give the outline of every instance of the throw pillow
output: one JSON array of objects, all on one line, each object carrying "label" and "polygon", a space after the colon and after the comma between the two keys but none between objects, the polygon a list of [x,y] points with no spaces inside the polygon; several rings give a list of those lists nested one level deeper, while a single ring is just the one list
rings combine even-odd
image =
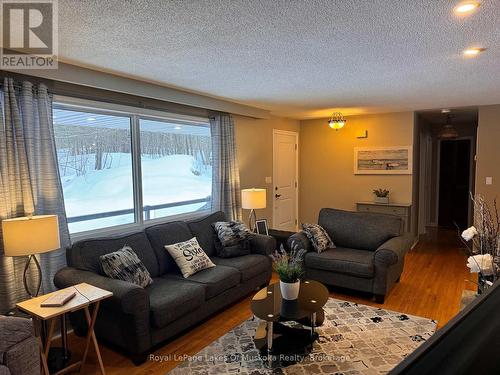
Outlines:
[{"label": "throw pillow", "polygon": [[307,237],[311,242],[315,250],[319,253],[329,248],[336,248],[332,240],[324,228],[317,224],[312,224],[302,223],[302,229],[305,233]]},{"label": "throw pillow", "polygon": [[241,241],[247,239],[250,234],[250,232],[243,222],[235,221],[230,221],[228,222],[216,222],[212,224],[212,225],[215,230],[220,241],[222,246],[232,246],[236,245]]},{"label": "throw pillow", "polygon": [[164,246],[174,260],[181,271],[184,278],[186,278],[204,269],[215,267],[215,265],[203,250],[194,236],[191,240]]},{"label": "throw pillow", "polygon": [[152,279],[149,272],[130,246],[125,245],[122,249],[111,253],[100,256],[100,260],[103,272],[110,278],[117,279],[130,282],[142,287],[145,287],[153,283]]}]

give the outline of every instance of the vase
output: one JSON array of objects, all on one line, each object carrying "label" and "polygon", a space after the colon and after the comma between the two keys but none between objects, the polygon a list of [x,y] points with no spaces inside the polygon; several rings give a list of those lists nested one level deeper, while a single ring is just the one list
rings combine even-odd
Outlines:
[{"label": "vase", "polygon": [[286,300],[294,300],[298,298],[300,286],[300,281],[297,281],[293,283],[290,283],[284,282],[280,280],[280,289],[282,298]]},{"label": "vase", "polygon": [[389,204],[389,197],[375,197],[374,201],[375,203],[384,204]]}]

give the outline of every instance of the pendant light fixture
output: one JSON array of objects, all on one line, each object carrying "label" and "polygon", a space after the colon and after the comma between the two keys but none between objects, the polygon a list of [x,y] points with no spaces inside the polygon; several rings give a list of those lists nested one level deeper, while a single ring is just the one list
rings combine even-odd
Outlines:
[{"label": "pendant light fixture", "polygon": [[344,127],[346,120],[343,115],[339,112],[334,112],[328,121],[329,126],[333,129],[338,130]]},{"label": "pendant light fixture", "polygon": [[444,126],[442,127],[438,133],[438,138],[444,140],[454,139],[458,138],[459,134],[455,128],[451,123],[452,119],[452,115],[448,113],[446,115],[446,122]]}]

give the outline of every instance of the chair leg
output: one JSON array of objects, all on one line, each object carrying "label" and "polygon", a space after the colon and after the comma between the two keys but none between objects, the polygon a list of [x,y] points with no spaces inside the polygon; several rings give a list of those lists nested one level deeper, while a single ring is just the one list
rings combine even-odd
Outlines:
[{"label": "chair leg", "polygon": [[385,299],[385,295],[381,295],[375,294],[375,302],[379,304],[384,304]]}]

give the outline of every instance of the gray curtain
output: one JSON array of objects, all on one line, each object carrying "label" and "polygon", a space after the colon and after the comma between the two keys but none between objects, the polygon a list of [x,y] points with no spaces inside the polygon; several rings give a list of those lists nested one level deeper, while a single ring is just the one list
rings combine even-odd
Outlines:
[{"label": "gray curtain", "polygon": [[231,115],[223,113],[216,113],[210,115],[210,122],[211,128],[213,164],[212,171],[212,208],[214,211],[219,210],[224,212],[229,220],[241,220],[242,216],[241,209],[241,195],[239,171],[237,162],[236,147],[234,131],[234,122]]},{"label": "gray curtain", "polygon": [[[40,255],[40,260],[43,276],[41,294],[54,290],[52,280],[56,271],[66,264],[64,248],[69,244],[69,236],[59,175],[52,120],[52,98],[44,84],[34,85],[28,81],[16,82],[11,78],[5,78],[0,96],[0,220],[27,215],[58,214],[60,230],[61,249]],[[15,303],[28,298],[21,281],[26,257],[4,257],[2,235],[0,226],[0,312],[5,312],[14,307]],[[30,271],[30,281],[34,283],[34,272]]]}]

